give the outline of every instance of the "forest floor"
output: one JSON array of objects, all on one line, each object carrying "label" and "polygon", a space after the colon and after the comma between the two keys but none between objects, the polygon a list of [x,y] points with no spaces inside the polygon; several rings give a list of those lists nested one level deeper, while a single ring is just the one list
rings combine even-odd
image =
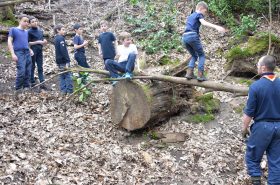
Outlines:
[{"label": "forest floor", "polygon": [[[214,92],[214,96],[222,102],[221,110],[216,116],[215,120],[205,124],[194,124],[189,121],[187,111],[173,117],[164,123],[146,131],[132,133],[120,128],[112,123],[110,116],[110,105],[109,98],[112,86],[108,84],[96,84],[93,89],[94,93],[86,102],[80,102],[76,99],[69,101],[62,107],[61,102],[66,98],[59,94],[57,81],[54,80],[48,84],[52,91],[42,92],[25,92],[17,96],[14,95],[15,65],[8,56],[6,43],[1,43],[0,52],[0,146],[0,184],[34,184],[38,185],[55,184],[69,185],[74,184],[127,184],[190,185],[194,184],[213,185],[245,185],[249,184],[244,162],[245,144],[240,135],[242,114],[238,111],[246,102],[246,97],[233,97],[231,93],[219,92]],[[92,30],[91,26],[97,23],[109,11],[120,5],[120,10],[115,21],[111,25],[111,31],[117,33],[126,28],[122,18],[124,10],[129,11],[125,4],[117,4],[118,1],[93,1],[89,4],[84,0],[64,0],[57,4],[52,12],[56,18],[56,23],[64,23],[68,31],[76,21],[85,24],[86,39],[91,39],[91,44],[87,51],[88,60],[92,68],[99,69],[104,69],[103,61],[99,58],[96,46],[96,38],[100,30]],[[207,56],[208,78],[221,82],[226,73],[223,69],[226,60],[222,55],[218,55],[218,50],[225,50],[230,37],[217,34],[214,30],[204,28],[202,32],[202,38]],[[148,136],[150,132],[187,133],[187,141],[180,143],[164,143]],[[53,75],[56,71],[54,60],[54,46],[50,43],[44,50],[45,73],[47,78]],[[18,13],[25,8],[44,9],[47,5],[33,5],[26,3],[17,8]],[[44,21],[42,27],[51,34],[52,21]],[[73,48],[69,47],[70,54],[73,62]],[[279,29],[273,30],[279,36]],[[199,91],[206,91],[202,88],[195,88]],[[182,14],[191,12],[187,9]],[[187,54],[178,57],[186,58]]]}]

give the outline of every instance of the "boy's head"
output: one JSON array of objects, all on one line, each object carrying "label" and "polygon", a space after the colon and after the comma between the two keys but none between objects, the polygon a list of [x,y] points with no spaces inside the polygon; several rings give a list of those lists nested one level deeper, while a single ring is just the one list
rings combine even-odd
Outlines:
[{"label": "boy's head", "polygon": [[31,27],[35,28],[38,27],[38,19],[36,17],[32,16],[33,17],[29,17],[29,22]]},{"label": "boy's head", "polygon": [[73,28],[76,33],[76,34],[81,35],[83,32],[82,26],[80,24],[76,23],[73,27]]},{"label": "boy's head", "polygon": [[23,14],[24,15],[21,15],[18,17],[19,21],[19,26],[23,29],[24,29],[28,28],[29,22],[29,17],[27,15]]},{"label": "boy's head", "polygon": [[118,38],[119,38],[120,42],[121,41],[124,46],[129,46],[132,42],[131,34],[127,32],[121,32]]},{"label": "boy's head", "polygon": [[203,2],[205,1],[200,1],[196,6],[196,11],[198,11],[204,15],[206,15],[207,11],[208,11],[208,7],[207,3]]},{"label": "boy's head", "polygon": [[60,35],[64,36],[65,34],[65,29],[63,25],[56,25],[54,28],[54,33]]},{"label": "boy's head", "polygon": [[102,32],[106,32],[108,28],[108,22],[104,20],[100,22],[100,28]]}]

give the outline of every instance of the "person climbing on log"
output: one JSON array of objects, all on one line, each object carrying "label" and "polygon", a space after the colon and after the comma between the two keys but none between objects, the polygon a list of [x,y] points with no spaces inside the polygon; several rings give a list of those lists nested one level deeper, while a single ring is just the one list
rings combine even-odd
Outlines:
[{"label": "person climbing on log", "polygon": [[[223,27],[207,22],[204,18],[208,10],[208,6],[205,2],[201,1],[196,6],[196,11],[190,15],[187,19],[186,24],[186,28],[184,33],[182,37],[182,41],[184,45],[192,57],[188,65],[187,73],[185,77],[189,80],[197,78],[197,80],[200,81],[205,81],[207,80],[204,74],[205,55],[201,42],[199,33],[199,29],[201,25],[201,24],[205,26],[213,28],[220,32],[226,32],[226,31]],[[198,67],[198,76],[196,77],[194,74],[195,61],[199,60]]]},{"label": "person climbing on log", "polygon": [[[264,152],[267,154],[268,166],[268,184],[273,185],[280,185],[280,103],[280,80],[273,72],[276,66],[276,60],[273,56],[268,56],[261,57],[257,65],[258,73],[261,77],[260,79],[252,84],[249,89],[247,104],[244,110],[242,135],[245,139],[251,133],[247,141],[247,146],[245,158],[248,172],[251,178],[253,185],[261,185],[261,181],[262,171],[260,165]],[[250,132],[248,129],[252,118],[254,122],[250,127]]]},{"label": "person climbing on log", "polygon": [[[117,78],[121,77],[120,73],[118,72],[124,73],[126,73],[122,76],[129,80],[131,80],[133,76],[133,73],[137,56],[138,52],[137,48],[135,44],[132,44],[132,41],[131,34],[127,32],[121,32],[119,38],[122,43],[122,45],[117,46],[117,55],[118,61],[112,60],[110,59],[106,60],[105,65],[106,69],[110,72],[110,76],[113,78]],[[118,82],[114,80],[113,85],[114,85]],[[140,70],[139,65],[137,65],[139,72]]]}]

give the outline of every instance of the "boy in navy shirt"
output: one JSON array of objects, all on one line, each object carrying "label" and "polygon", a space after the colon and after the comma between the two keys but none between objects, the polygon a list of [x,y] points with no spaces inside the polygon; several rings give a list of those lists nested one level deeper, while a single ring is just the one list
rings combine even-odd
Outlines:
[{"label": "boy in navy shirt", "polygon": [[107,59],[115,60],[114,59],[116,55],[116,53],[117,43],[116,38],[112,32],[108,32],[108,22],[106,21],[101,21],[100,24],[101,29],[102,33],[99,35],[98,42],[99,55],[103,58],[104,62],[104,64]]},{"label": "boy in navy shirt", "polygon": [[202,1],[198,3],[196,7],[196,11],[193,13],[187,18],[186,25],[185,33],[183,34],[182,41],[186,48],[188,50],[192,57],[188,65],[188,67],[186,77],[188,80],[196,78],[194,74],[194,70],[195,64],[196,61],[199,60],[198,67],[198,75],[197,80],[199,81],[203,81],[207,80],[204,75],[204,70],[205,56],[202,45],[200,40],[199,29],[201,25],[201,24],[205,26],[213,28],[220,32],[224,32],[226,31],[224,28],[214,24],[205,21],[204,17],[206,14],[208,10],[208,5],[204,2]]},{"label": "boy in navy shirt", "polygon": [[86,68],[90,68],[90,67],[87,62],[87,60],[85,54],[85,47],[88,43],[88,41],[84,40],[82,36],[83,32],[83,30],[80,24],[75,24],[73,27],[76,33],[76,34],[73,39],[74,47],[74,57],[77,62],[79,66]]},{"label": "boy in navy shirt", "polygon": [[32,63],[31,60],[31,56],[33,55],[33,51],[29,48],[28,39],[28,33],[26,29],[28,28],[29,20],[28,16],[26,15],[21,15],[19,18],[19,26],[17,27],[12,27],[9,32],[8,41],[8,47],[11,53],[12,59],[12,60],[16,62],[16,66],[17,70],[16,79],[15,90],[19,90],[23,88],[30,88],[30,80]]},{"label": "boy in navy shirt", "polygon": [[[65,29],[62,25],[58,25],[54,27],[54,31],[56,35],[54,41],[55,47],[56,63],[60,71],[62,71],[69,67],[70,67],[70,60],[66,44],[64,37],[65,33]],[[73,87],[72,76],[70,72],[66,72],[68,73],[61,74],[59,78],[60,78],[60,90],[62,94],[73,93]]]},{"label": "boy in navy shirt", "polygon": [[[31,80],[31,86],[34,86],[35,84],[34,72],[35,70],[35,65],[37,65],[38,75],[40,83],[44,82],[43,65],[43,46],[47,44],[47,40],[43,38],[43,32],[38,26],[38,19],[37,19],[34,17],[30,17],[29,21],[30,23],[31,28],[28,31],[28,38],[29,44],[34,53],[34,54],[32,57],[32,61]],[[44,84],[40,86],[42,89],[47,90],[47,88]]]}]

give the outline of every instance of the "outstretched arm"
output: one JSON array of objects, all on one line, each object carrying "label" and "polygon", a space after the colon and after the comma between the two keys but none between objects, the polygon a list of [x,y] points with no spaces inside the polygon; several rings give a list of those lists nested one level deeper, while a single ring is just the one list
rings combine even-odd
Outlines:
[{"label": "outstretched arm", "polygon": [[226,29],[220,26],[213,24],[209,22],[204,19],[199,19],[199,21],[200,21],[202,25],[212,28],[213,28],[220,32],[224,32],[222,33],[226,32]]}]

